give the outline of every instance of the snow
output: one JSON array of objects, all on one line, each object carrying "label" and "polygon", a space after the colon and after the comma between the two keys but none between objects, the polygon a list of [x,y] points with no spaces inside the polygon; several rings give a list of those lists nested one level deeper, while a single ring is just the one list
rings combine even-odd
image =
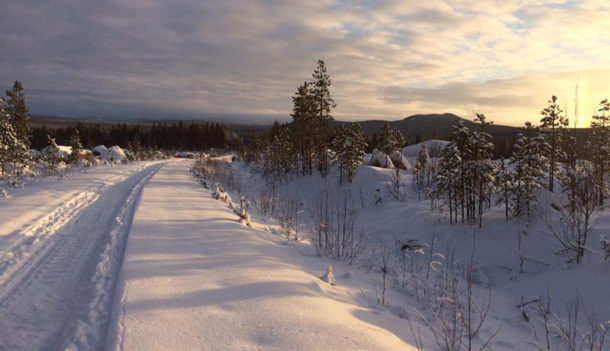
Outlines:
[{"label": "snow", "polygon": [[391,158],[387,155],[381,151],[377,150],[373,150],[371,157],[369,161],[369,164],[373,166],[385,168],[394,168]]},{"label": "snow", "polygon": [[[471,224],[450,225],[448,219],[430,210],[430,200],[419,200],[413,185],[412,171],[401,171],[402,189],[406,196],[406,201],[396,201],[390,194],[392,170],[364,165],[358,169],[352,185],[339,185],[339,174],[335,168],[326,179],[318,175],[298,177],[275,184],[273,193],[285,201],[296,200],[303,204],[305,212],[314,207],[321,193],[329,193],[333,197],[349,194],[358,214],[356,226],[372,244],[383,244],[392,249],[397,242],[415,241],[423,246],[425,253],[434,237],[436,241],[435,253],[445,255],[448,248],[455,248],[455,266],[462,281],[473,250],[473,239],[476,235],[476,248],[473,266],[475,295],[485,300],[488,293],[492,292],[492,305],[483,337],[488,336],[495,328],[502,327],[492,345],[493,350],[531,349],[532,334],[530,325],[523,318],[517,306],[522,302],[538,298],[549,290],[552,298],[552,309],[554,314],[566,319],[565,307],[579,294],[589,310],[594,311],[600,321],[610,320],[610,307],[607,303],[607,293],[610,289],[609,266],[601,246],[602,236],[610,231],[610,211],[606,209],[596,213],[585,262],[580,265],[567,265],[564,256],[556,255],[557,243],[542,218],[552,218],[552,211],[540,210],[533,215],[534,220],[528,227],[519,219],[504,220],[504,208],[496,205],[486,212],[481,229]],[[406,290],[392,283],[390,304],[382,309],[398,316],[405,311],[410,312],[412,325],[421,330],[425,349],[437,349],[428,327],[419,317],[413,318],[413,308],[421,311],[425,307]],[[271,194],[270,188],[257,173],[248,171],[245,165],[235,162],[230,165],[236,172],[236,184],[248,184],[237,193],[255,201],[263,194]],[[378,279],[380,275],[368,272],[368,251],[355,266],[353,279],[373,302],[377,287],[370,284]],[[525,272],[519,273],[518,229],[526,230],[521,253],[526,257]],[[408,329],[395,333],[406,337],[407,342],[413,340]],[[338,264],[332,262],[336,277],[343,277]],[[542,209],[550,208],[548,199],[542,194]],[[530,316],[536,315],[532,305],[525,309]],[[326,267],[320,267],[317,274],[318,278],[326,271]],[[393,323],[385,321],[384,326],[394,331]],[[283,236],[286,229],[272,230]],[[384,200],[375,206],[377,196]],[[406,323],[402,320],[395,322],[403,327]],[[255,215],[253,221],[262,220]],[[311,222],[304,225],[311,228]],[[346,282],[338,282],[339,287]]]},{"label": "snow", "polygon": [[407,157],[416,157],[419,151],[422,147],[422,145],[425,145],[429,153],[430,157],[437,157],[440,155],[440,151],[450,142],[448,141],[436,139],[431,139],[424,142],[411,145],[408,146],[403,149],[403,155]]},{"label": "snow", "polygon": [[163,168],[144,189],[141,202],[133,222],[113,313],[112,336],[107,346],[111,349],[221,349],[242,350],[265,349],[275,350],[314,349],[344,350],[359,349],[408,350],[413,348],[393,333],[375,324],[376,316],[353,302],[356,292],[341,288],[341,281],[334,287],[321,281],[318,276],[326,270],[325,263],[315,258],[298,255],[294,248],[276,243],[265,238],[266,232],[246,227],[237,222],[237,217],[224,202],[217,201],[188,174],[186,162],[172,162]]},{"label": "snow", "polygon": [[[307,229],[311,221],[303,214],[298,240],[287,241],[279,220],[263,216],[255,206],[263,191],[270,191],[263,178],[232,154],[216,158],[226,162],[235,173],[239,191],[225,188],[219,198],[251,201],[248,227],[241,222],[239,206],[218,199],[188,172],[193,160],[183,159],[101,166],[68,173],[65,178],[40,180],[20,189],[10,189],[0,203],[0,349],[141,350],[259,349],[404,350],[415,349],[410,323],[421,338],[426,351],[439,348],[420,314],[426,309],[410,290],[395,283],[391,276],[384,307],[378,303],[380,282],[379,253],[369,249],[353,264],[317,256],[308,244]],[[436,239],[434,253],[445,255],[447,248],[454,248],[456,260],[454,266],[461,282],[476,239],[474,262],[474,294],[481,302],[491,290],[492,302],[487,323],[475,343],[479,343],[501,326],[490,350],[532,350],[530,328],[517,305],[550,292],[553,312],[565,316],[565,307],[578,293],[601,321],[609,320],[610,264],[602,247],[610,230],[610,210],[597,211],[584,263],[567,265],[563,256],[554,255],[557,247],[542,218],[551,218],[554,210],[548,210],[552,196],[542,197],[543,204],[529,226],[517,219],[505,221],[502,207],[494,207],[485,214],[482,228],[467,224],[450,225],[443,217],[430,211],[429,200],[420,200],[412,186],[412,171],[399,171],[406,201],[395,201],[390,193],[393,170],[370,166],[360,166],[352,183],[340,185],[336,168],[325,178],[316,174],[276,184],[275,193],[286,201],[295,200],[305,214],[325,191],[333,197],[349,193],[357,213],[356,226],[372,245],[385,245],[396,258],[406,251],[428,253],[429,244]],[[518,229],[526,230],[521,253],[528,258],[524,273],[519,273]],[[536,318],[531,305],[523,311]]]},{"label": "snow", "polygon": [[[72,146],[59,145],[57,146],[58,150],[56,151],[56,155],[60,157],[63,161],[68,161],[72,152]],[[42,153],[43,155],[47,155],[50,151],[48,146],[42,149]]]},{"label": "snow", "polygon": [[[71,181],[35,184],[13,194],[10,200],[1,204],[0,219],[4,224],[0,229],[0,338],[3,348],[14,349],[39,349],[46,348],[59,349],[74,332],[75,322],[81,315],[88,316],[100,309],[106,313],[106,318],[101,317],[86,326],[99,338],[104,335],[100,332],[107,323],[114,284],[101,284],[97,279],[91,280],[91,275],[102,262],[120,259],[106,254],[105,247],[112,245],[122,253],[122,247],[113,234],[117,227],[116,218],[127,211],[120,208],[127,206],[132,213],[136,203],[129,195],[161,165],[141,163],[122,168],[101,168],[96,172],[79,174],[68,177]],[[100,293],[106,295],[106,305],[89,306]],[[82,344],[82,349],[93,349],[99,344],[99,340],[94,338],[90,344]],[[113,272],[109,269],[105,273],[113,283],[118,272],[116,267]],[[129,213],[123,220],[130,224]]]},{"label": "snow", "polygon": [[115,163],[119,163],[123,162],[127,160],[126,152],[118,146],[114,146],[107,148],[103,145],[98,145],[93,148],[93,154],[97,156],[102,160],[109,161]]},{"label": "snow", "polygon": [[98,145],[94,147],[92,151],[93,151],[94,155],[99,157],[102,159],[107,159],[108,155],[108,148],[105,147],[107,146],[102,145]]},{"label": "snow", "polygon": [[108,149],[108,160],[112,162],[119,163],[127,160],[127,158],[125,152],[118,146],[113,146]]}]

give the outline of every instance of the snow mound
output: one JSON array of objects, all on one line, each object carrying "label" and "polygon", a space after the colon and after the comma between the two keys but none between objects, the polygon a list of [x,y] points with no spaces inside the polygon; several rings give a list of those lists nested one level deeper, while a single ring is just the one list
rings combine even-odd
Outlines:
[{"label": "snow mound", "polygon": [[324,281],[333,286],[336,284],[332,265],[329,265],[326,273],[319,278]]},{"label": "snow mound", "polygon": [[185,158],[194,159],[195,157],[195,153],[193,152],[177,152],[175,156],[178,158]]},{"label": "snow mound", "polygon": [[393,163],[390,157],[384,153],[380,151],[375,149],[372,153],[370,163],[370,165],[378,167],[387,168],[391,169],[394,168]]},{"label": "snow mound", "polygon": [[43,157],[43,153],[39,151],[34,149],[29,149],[30,155],[33,160],[37,160]]},{"label": "snow mound", "polygon": [[402,170],[407,170],[411,169],[411,166],[407,158],[402,154],[398,151],[396,151],[391,154],[389,158],[390,158],[394,165],[396,167]]},{"label": "snow mound", "polygon": [[116,145],[109,148],[108,149],[108,160],[112,162],[119,163],[126,161],[127,159],[125,152],[118,146],[117,147]]},{"label": "snow mound", "polygon": [[94,156],[97,156],[102,159],[107,159],[108,155],[108,148],[105,147],[107,146],[102,145],[98,145],[94,147],[92,151]]},{"label": "snow mound", "polygon": [[440,151],[447,145],[451,142],[443,140],[436,139],[432,139],[424,142],[407,146],[403,150],[403,155],[407,157],[416,157],[419,151],[424,144],[426,146],[428,153],[430,157],[437,157],[440,155]]},{"label": "snow mound", "polygon": [[[58,145],[57,147],[58,149],[56,150],[55,155],[65,161],[68,161],[72,152],[72,147],[70,146]],[[49,146],[46,147],[42,149],[42,154],[46,156],[47,155],[48,155],[52,152]]]}]

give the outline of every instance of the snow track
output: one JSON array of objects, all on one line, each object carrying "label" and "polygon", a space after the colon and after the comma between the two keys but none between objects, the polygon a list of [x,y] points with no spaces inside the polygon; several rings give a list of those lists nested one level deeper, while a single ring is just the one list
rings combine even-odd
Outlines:
[{"label": "snow track", "polygon": [[23,231],[24,238],[7,250],[0,261],[0,350],[54,350],[62,347],[78,345],[81,349],[97,349],[104,336],[117,273],[120,268],[125,242],[140,192],[146,183],[163,165],[155,164],[126,177],[119,177],[75,196]]}]

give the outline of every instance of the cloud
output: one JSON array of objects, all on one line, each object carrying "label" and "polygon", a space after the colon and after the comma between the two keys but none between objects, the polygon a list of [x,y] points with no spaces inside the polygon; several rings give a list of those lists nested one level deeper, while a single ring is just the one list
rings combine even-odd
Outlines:
[{"label": "cloud", "polygon": [[4,4],[0,17],[0,82],[8,87],[15,78],[24,81],[33,113],[45,114],[140,117],[171,117],[192,118],[205,115],[248,115],[289,116],[292,95],[301,81],[309,79],[317,58],[325,59],[333,81],[332,91],[338,104],[334,114],[339,119],[400,118],[413,113],[440,112],[470,113],[475,109],[484,109],[497,115],[496,123],[519,124],[537,114],[550,94],[565,95],[568,101],[578,71],[596,91],[581,94],[594,96],[608,94],[610,84],[600,78],[608,76],[609,39],[603,34],[610,32],[609,9],[604,1],[431,0],[424,2],[349,0],[298,1],[256,0],[215,1],[179,0],[84,1],[56,0],[41,2],[23,0]]}]

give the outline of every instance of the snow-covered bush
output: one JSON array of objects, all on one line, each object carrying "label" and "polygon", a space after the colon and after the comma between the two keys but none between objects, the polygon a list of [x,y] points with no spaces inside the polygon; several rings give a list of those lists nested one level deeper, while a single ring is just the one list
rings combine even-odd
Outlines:
[{"label": "snow-covered bush", "polygon": [[249,212],[248,214],[248,209],[250,206],[250,202],[246,201],[245,197],[242,196],[240,199],[240,205],[239,209],[235,208],[233,208],[234,212],[240,217],[241,222],[248,226],[249,227],[251,227],[251,218]]},{"label": "snow-covered bush", "polygon": [[320,275],[320,279],[333,286],[337,285],[336,284],[336,281],[335,281],[333,269],[332,265],[329,265],[327,269],[326,273],[321,276]]},{"label": "snow-covered bush", "polygon": [[215,189],[212,193],[212,196],[217,200],[219,200],[225,202],[232,208],[233,208],[233,203],[231,197],[228,193],[224,191],[220,184],[216,183],[215,185]]}]

